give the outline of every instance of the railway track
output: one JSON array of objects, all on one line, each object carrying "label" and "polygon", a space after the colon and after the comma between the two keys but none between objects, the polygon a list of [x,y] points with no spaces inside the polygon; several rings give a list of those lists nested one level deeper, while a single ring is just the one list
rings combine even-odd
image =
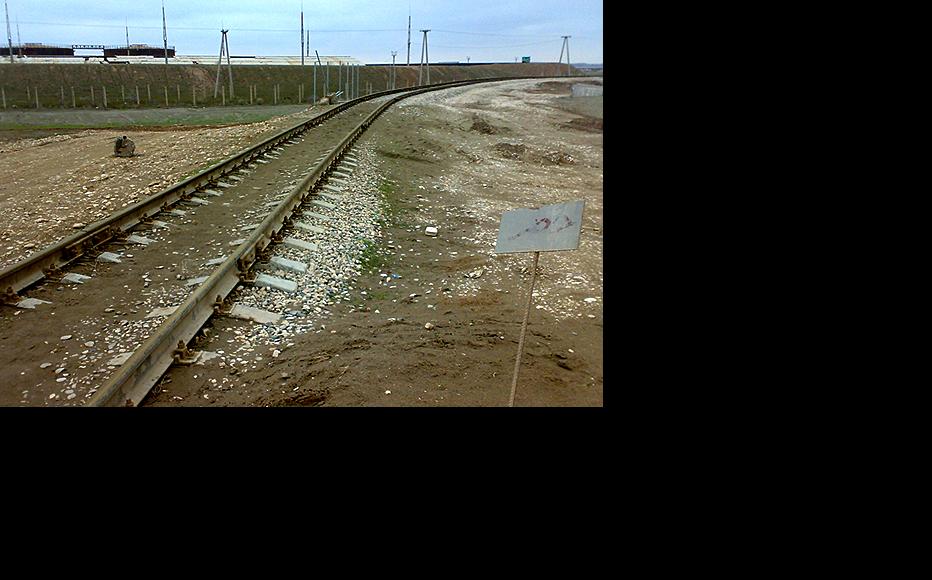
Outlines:
[{"label": "railway track", "polygon": [[[83,402],[92,406],[138,406],[172,364],[192,362],[198,354],[188,347],[211,317],[218,313],[262,318],[263,313],[235,311],[225,300],[238,285],[266,285],[289,292],[289,281],[257,272],[256,265],[276,258],[269,252],[280,243],[313,251],[313,245],[287,235],[293,228],[318,228],[302,216],[318,216],[339,199],[339,188],[326,185],[336,177],[347,177],[355,162],[350,151],[355,141],[383,111],[402,98],[430,91],[504,79],[487,79],[384,92],[345,103],[245,150],[137,204],[124,209],[0,272],[0,288],[6,288],[5,303],[22,307],[41,305],[40,299],[23,297],[21,293],[43,281],[75,284],[56,288],[69,308],[86,310],[88,317],[125,288],[124,305],[107,309],[114,313],[111,330],[117,332],[131,328],[123,318],[151,305],[134,300],[134,284],[120,282],[143,279],[145,288],[161,284],[163,307],[153,309],[135,348],[111,358],[114,349],[93,361],[89,349],[102,354],[104,347],[91,340],[77,346],[79,353],[66,346],[52,348],[51,353],[64,352],[75,364],[41,363],[48,374],[55,367],[57,383],[72,382],[78,373],[89,388]],[[101,261],[135,262],[131,249],[154,244],[166,248],[153,256],[168,257],[170,265],[153,266],[152,261],[118,267],[100,266]],[[260,222],[229,230],[231,216],[251,215]],[[23,369],[23,381],[11,387],[27,396],[34,379]],[[0,395],[0,405],[27,402],[13,392]],[[300,264],[278,258],[277,267],[300,268]],[[94,277],[106,279],[91,292],[91,284],[81,284]],[[55,341],[53,329],[33,329]],[[213,269],[205,276],[194,263],[208,265]],[[28,394],[34,404],[37,395],[46,396],[48,389]],[[64,273],[65,268],[88,270],[86,274]],[[123,246],[124,252],[101,251]],[[72,390],[67,401],[81,394]],[[172,232],[165,240],[158,237],[164,232]],[[315,127],[312,140],[305,135]]]}]

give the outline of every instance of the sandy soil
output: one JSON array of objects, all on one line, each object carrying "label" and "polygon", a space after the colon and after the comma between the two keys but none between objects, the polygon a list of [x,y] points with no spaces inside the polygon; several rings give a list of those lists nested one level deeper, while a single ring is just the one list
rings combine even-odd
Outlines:
[{"label": "sandy soil", "polygon": [[[72,234],[85,225],[107,216],[119,208],[129,205],[217,162],[277,131],[294,125],[312,114],[301,112],[256,123],[226,127],[122,132],[118,130],[88,130],[38,138],[0,143],[0,256],[0,269],[28,257],[33,252]],[[135,142],[137,155],[131,158],[118,158],[113,155],[113,141],[124,133]],[[315,107],[314,114],[325,109]]]},{"label": "sandy soil", "polygon": [[[544,253],[541,259],[516,403],[522,406],[603,406],[602,97],[571,99],[569,82],[514,81],[437,92],[409,99],[389,109],[357,144],[374,160],[358,170],[379,177],[386,223],[370,268],[353,280],[354,300],[335,306],[317,332],[296,337],[294,344],[245,371],[213,366],[175,367],[144,403],[151,406],[503,406],[507,403],[532,263],[530,254],[496,255],[493,250],[503,211],[580,199],[586,202],[580,247],[577,251]],[[179,132],[149,132],[132,135],[145,155],[130,161],[111,157],[113,131],[90,131],[4,146],[14,152],[0,157],[0,209],[6,217],[0,237],[0,268],[71,232],[74,223],[88,223],[257,140],[263,134],[298,122],[295,116],[250,125]],[[436,238],[423,234],[428,224],[440,229]]]},{"label": "sandy soil", "polygon": [[[256,347],[253,367],[235,368],[206,365],[175,369],[145,404],[156,406],[507,406],[532,263],[531,254],[497,255],[493,252],[502,212],[584,198],[586,204],[580,250],[542,254],[516,400],[518,406],[603,406],[602,237],[602,143],[600,103],[569,100],[569,83],[541,87],[533,80],[437,92],[403,101],[384,114],[357,146],[376,153],[377,164],[359,169],[378,173],[389,223],[383,231],[375,267],[355,279],[355,300],[336,305],[316,333],[301,336],[277,355]],[[213,328],[219,333],[211,351],[238,340],[241,323],[223,322]],[[428,224],[440,229],[437,238],[423,234]],[[581,108],[599,116],[581,116],[571,111]]]}]

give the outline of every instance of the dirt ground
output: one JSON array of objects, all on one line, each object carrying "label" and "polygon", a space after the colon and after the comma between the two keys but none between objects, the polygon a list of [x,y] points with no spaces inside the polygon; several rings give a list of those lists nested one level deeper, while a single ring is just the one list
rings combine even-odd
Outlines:
[{"label": "dirt ground", "polygon": [[[123,131],[112,129],[94,129],[0,142],[0,215],[5,216],[0,223],[0,269],[22,260],[42,248],[74,233],[81,228],[207,167],[278,131],[289,127],[329,107],[316,107],[310,112],[299,112],[254,123],[224,127],[207,127],[184,129]],[[135,141],[137,156],[129,158],[118,158],[113,155],[114,140],[123,133]]]},{"label": "dirt ground", "polygon": [[79,128],[160,127],[183,126],[192,127],[199,126],[245,124],[302,112],[308,108],[303,105],[280,105],[276,106],[232,106],[224,107],[145,109],[109,110],[28,110],[0,112],[0,142],[17,137],[20,132],[36,131],[44,127],[68,129]]},{"label": "dirt ground", "polygon": [[[354,299],[334,306],[318,332],[295,337],[294,343],[249,371],[200,366],[175,368],[144,402],[148,406],[506,406],[532,265],[530,254],[496,255],[493,251],[503,211],[582,199],[586,203],[579,251],[542,253],[516,400],[516,406],[603,406],[602,97],[570,98],[570,82],[526,80],[441,91],[405,100],[388,110],[358,143],[376,162],[363,170],[377,173],[384,207],[384,228],[363,273],[352,281]],[[295,115],[249,125],[178,132],[148,132],[138,135],[151,162],[127,171],[121,159],[111,157],[113,131],[94,131],[2,144],[12,155],[0,156],[0,209],[6,216],[0,236],[0,268],[73,231],[73,223],[88,223],[259,139],[263,135],[298,122]],[[438,237],[425,236],[427,225],[438,227]],[[218,377],[233,378],[216,388]]]},{"label": "dirt ground", "polygon": [[[514,82],[433,93],[405,100],[387,111],[357,146],[375,152],[387,222],[370,268],[354,280],[354,300],[336,305],[316,333],[295,337],[294,344],[271,356],[257,349],[259,362],[250,370],[197,366],[175,369],[145,404],[153,406],[295,406],[498,407],[507,405],[532,265],[532,254],[494,255],[499,222],[504,211],[581,199],[586,201],[579,251],[542,253],[515,406],[554,407],[603,406],[603,303],[601,98],[569,99],[569,83]],[[217,344],[236,341],[237,325],[224,323]],[[424,235],[427,225],[438,227],[438,237]]]}]

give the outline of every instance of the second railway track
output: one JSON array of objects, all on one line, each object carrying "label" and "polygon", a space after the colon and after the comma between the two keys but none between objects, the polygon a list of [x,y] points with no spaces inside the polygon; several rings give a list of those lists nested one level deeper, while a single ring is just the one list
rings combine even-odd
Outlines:
[{"label": "second railway track", "polygon": [[[254,265],[267,259],[270,245],[285,242],[284,228],[311,227],[312,220],[298,221],[301,210],[311,213],[339,200],[339,193],[322,187],[341,162],[351,170],[353,162],[343,159],[355,141],[382,110],[401,98],[426,91],[475,83],[471,81],[383,95],[337,113],[326,123],[312,123],[314,132],[288,130],[232,163],[229,159],[204,172],[212,178],[174,186],[180,203],[150,213],[130,208],[119,213],[135,213],[141,227],[109,226],[75,244],[84,256],[77,258],[69,253],[51,257],[69,244],[60,243],[39,254],[69,265],[68,273],[51,263],[41,270],[13,267],[6,269],[10,301],[20,301],[26,297],[10,295],[36,284],[35,278],[47,280],[31,290],[29,297],[68,307],[71,320],[80,319],[86,326],[81,339],[70,340],[79,334],[74,328],[30,324],[27,315],[4,332],[0,361],[8,376],[0,392],[0,406],[77,404],[131,406],[139,405],[169,366],[190,356],[189,345],[206,321],[217,312],[229,313],[226,298],[239,284],[283,284],[255,272]],[[117,240],[103,247],[106,236]],[[108,263],[115,255],[120,264]],[[22,349],[36,353],[24,356]],[[101,309],[109,318],[100,319]]]}]

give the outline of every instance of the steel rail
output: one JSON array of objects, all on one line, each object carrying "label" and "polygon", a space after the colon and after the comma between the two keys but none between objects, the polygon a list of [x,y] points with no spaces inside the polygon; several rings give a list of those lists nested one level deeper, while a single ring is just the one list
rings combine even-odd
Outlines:
[{"label": "steel rail", "polygon": [[[308,120],[275,134],[256,145],[247,148],[176,184],[135,204],[128,206],[37,252],[27,259],[0,270],[0,303],[14,304],[19,298],[19,292],[57,272],[92,249],[116,238],[120,238],[137,225],[148,220],[177,202],[188,198],[196,192],[269,151],[279,144],[320,124],[334,116],[360,103],[391,94],[405,92],[413,89],[403,88],[374,93],[345,102]],[[457,83],[444,83],[448,87]]]},{"label": "steel rail", "polygon": [[419,94],[453,87],[511,79],[496,78],[453,82],[413,90],[403,89],[408,93],[394,97],[381,105],[354,129],[324,158],[315,167],[262,222],[253,232],[155,331],[108,379],[88,402],[88,406],[138,406],[166,371],[186,349],[187,344],[214,314],[222,311],[225,299],[239,283],[250,283],[249,270],[269,245],[279,239],[279,232],[288,225],[300,206],[309,198],[346,152],[381,113],[398,101]]}]

